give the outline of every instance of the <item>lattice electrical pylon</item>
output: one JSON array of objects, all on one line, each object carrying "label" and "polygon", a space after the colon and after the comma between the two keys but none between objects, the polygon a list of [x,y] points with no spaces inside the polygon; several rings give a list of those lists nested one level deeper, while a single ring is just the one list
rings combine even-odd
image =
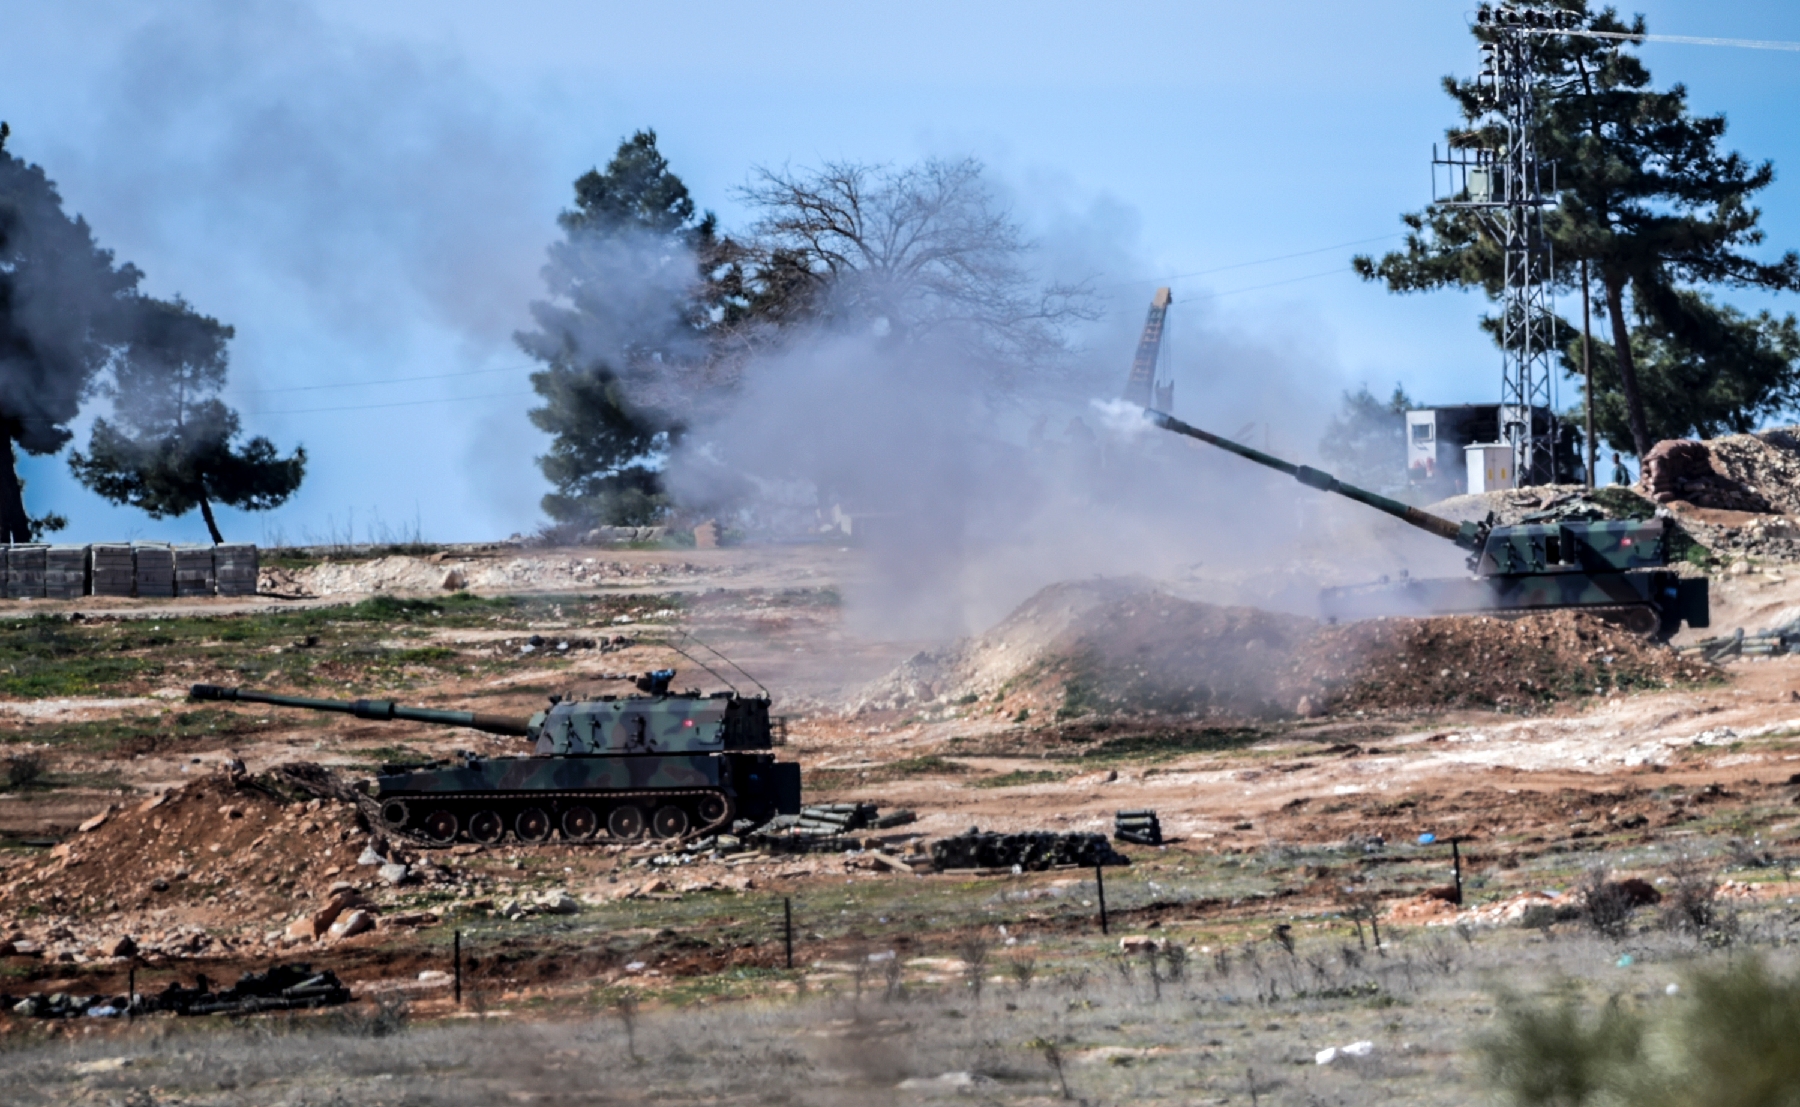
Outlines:
[{"label": "lattice electrical pylon", "polygon": [[1554,168],[1540,163],[1534,138],[1540,106],[1536,64],[1544,30],[1562,26],[1574,13],[1484,4],[1477,11],[1482,63],[1477,85],[1488,110],[1469,130],[1496,136],[1496,143],[1483,147],[1447,147],[1442,157],[1433,146],[1433,205],[1473,209],[1503,248],[1501,434],[1512,450],[1518,485],[1556,481],[1556,418],[1553,400],[1555,322],[1551,295],[1552,251],[1544,229],[1543,209],[1554,202],[1544,189],[1546,178],[1554,193]]}]

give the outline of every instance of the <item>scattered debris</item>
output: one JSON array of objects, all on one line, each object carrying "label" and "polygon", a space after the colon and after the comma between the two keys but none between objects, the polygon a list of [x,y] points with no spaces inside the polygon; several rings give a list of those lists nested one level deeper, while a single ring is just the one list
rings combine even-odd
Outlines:
[{"label": "scattered debris", "polygon": [[23,997],[0,995],[0,1008],[24,1017],[44,1019],[108,1018],[164,1012],[180,1015],[242,1014],[313,1008],[343,1004],[350,1001],[350,992],[331,971],[314,972],[307,964],[279,964],[264,973],[245,973],[231,989],[215,992],[206,976],[199,975],[191,988],[172,981],[162,993],[113,996],[33,993]]},{"label": "scattered debris", "polygon": [[1038,871],[1061,867],[1091,868],[1097,865],[1126,865],[1129,859],[1115,851],[1104,835],[1091,833],[1060,833],[1045,831],[1010,833],[983,832],[973,827],[961,835],[939,839],[931,843],[930,853],[934,867],[940,871],[961,870],[993,870]]},{"label": "scattered debris", "polygon": [[1315,1063],[1322,1066],[1331,1064],[1341,1058],[1360,1058],[1368,1056],[1374,1051],[1373,1041],[1361,1040],[1339,1047],[1329,1047],[1315,1053]]}]

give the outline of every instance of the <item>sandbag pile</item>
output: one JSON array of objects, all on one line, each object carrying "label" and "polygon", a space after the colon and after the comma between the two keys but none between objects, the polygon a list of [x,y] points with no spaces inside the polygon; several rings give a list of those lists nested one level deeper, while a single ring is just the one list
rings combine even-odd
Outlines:
[{"label": "sandbag pile", "polygon": [[1661,505],[1681,500],[1699,507],[1763,513],[1776,510],[1758,489],[1728,475],[1717,465],[1707,444],[1696,440],[1679,439],[1660,442],[1643,458],[1640,486],[1646,495]]},{"label": "sandbag pile", "polygon": [[1004,834],[972,828],[963,834],[934,841],[929,847],[934,867],[940,871],[966,869],[1017,869],[1023,871],[1038,871],[1067,866],[1090,868],[1096,865],[1128,865],[1130,860],[1115,851],[1104,835],[1092,833],[1062,833],[1039,831]]}]

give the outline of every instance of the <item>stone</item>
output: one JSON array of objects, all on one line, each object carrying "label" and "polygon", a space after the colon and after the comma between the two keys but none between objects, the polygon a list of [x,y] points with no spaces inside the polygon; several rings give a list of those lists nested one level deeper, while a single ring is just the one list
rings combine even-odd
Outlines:
[{"label": "stone", "polygon": [[316,939],[319,933],[312,916],[308,916],[294,921],[287,926],[284,933],[285,938],[296,941],[311,941]]},{"label": "stone", "polygon": [[357,885],[349,881],[336,881],[330,887],[327,894],[334,897],[347,894],[354,894],[358,892]]},{"label": "stone", "polygon": [[244,809],[235,805],[226,805],[219,808],[219,814],[224,817],[230,819],[238,819],[244,817]]},{"label": "stone", "polygon": [[411,874],[407,865],[396,863],[384,863],[378,870],[378,877],[385,883],[391,886],[396,886],[405,882]]},{"label": "stone", "polygon": [[112,957],[128,957],[134,955],[138,950],[138,945],[131,935],[122,935],[108,946],[105,950],[106,955]]},{"label": "stone", "polygon": [[441,987],[453,983],[453,974],[440,970],[424,970],[419,973],[417,978],[420,984],[429,987]]},{"label": "stone", "polygon": [[353,897],[345,896],[335,896],[327,904],[312,914],[313,931],[315,935],[326,931],[353,903]]},{"label": "stone", "polygon": [[1132,954],[1140,954],[1153,950],[1159,951],[1166,948],[1166,940],[1140,935],[1121,937],[1119,945],[1121,952]]},{"label": "stone", "polygon": [[386,859],[371,845],[366,847],[356,861],[357,866],[378,866],[386,863]]},{"label": "stone", "polygon": [[87,833],[99,828],[107,821],[111,813],[110,808],[80,823],[78,827],[78,832]]},{"label": "stone", "polygon": [[565,891],[559,889],[549,891],[539,896],[535,902],[534,908],[538,913],[556,915],[576,914],[580,909],[580,904]]},{"label": "stone", "polygon": [[446,572],[441,583],[441,588],[446,591],[455,592],[465,590],[468,585],[466,574],[459,568],[453,568]]},{"label": "stone", "polygon": [[359,909],[349,911],[332,924],[328,931],[330,937],[336,939],[348,938],[374,929],[375,925],[374,918],[367,912]]}]

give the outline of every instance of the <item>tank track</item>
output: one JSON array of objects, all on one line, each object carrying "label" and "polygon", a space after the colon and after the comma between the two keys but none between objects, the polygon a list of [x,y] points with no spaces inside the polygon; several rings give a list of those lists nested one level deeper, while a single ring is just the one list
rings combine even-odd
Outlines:
[{"label": "tank track", "polygon": [[636,800],[651,808],[671,798],[721,797],[726,803],[723,816],[671,838],[656,838],[647,834],[631,839],[614,838],[603,823],[592,837],[578,840],[548,838],[538,842],[513,841],[516,846],[548,845],[553,841],[566,846],[595,846],[653,842],[675,846],[727,829],[736,815],[736,805],[723,790],[714,788],[696,789],[592,792],[579,790],[545,791],[394,794],[378,799],[359,793],[357,803],[372,825],[387,834],[426,849],[447,849],[466,837],[466,823],[459,826],[456,838],[442,842],[415,828],[395,828],[382,817],[381,808],[388,800],[403,800],[413,807],[415,816],[448,802],[475,806],[482,803],[514,803],[568,799],[603,800],[609,808]]}]

